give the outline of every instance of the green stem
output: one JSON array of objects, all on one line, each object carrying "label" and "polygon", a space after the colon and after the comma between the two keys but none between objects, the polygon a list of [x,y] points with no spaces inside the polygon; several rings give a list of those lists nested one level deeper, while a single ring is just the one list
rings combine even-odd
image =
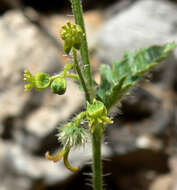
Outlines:
[{"label": "green stem", "polygon": [[101,146],[102,132],[102,128],[99,126],[97,126],[93,134],[92,135],[92,143],[93,159],[93,189],[96,190],[101,190],[103,189],[102,185],[103,187],[102,173],[102,169],[101,152]]},{"label": "green stem", "polygon": [[78,76],[79,75],[73,74],[66,74],[65,77],[70,78],[72,78],[76,80],[80,80]]},{"label": "green stem", "polygon": [[[95,94],[93,84],[92,75],[90,66],[90,62],[88,52],[88,47],[87,43],[86,34],[84,23],[82,6],[81,1],[83,0],[71,0],[73,13],[74,15],[76,25],[77,23],[81,27],[84,33],[84,35],[82,39],[82,42],[80,52],[83,66],[83,70],[81,70],[80,71],[82,75],[82,71],[84,75],[83,82],[85,81],[85,84],[83,83],[85,86],[83,86],[86,96],[87,101],[92,104],[94,97],[95,99]],[[102,190],[103,183],[102,182],[102,171],[101,152],[101,146],[102,132],[102,128],[98,126],[96,126],[96,128],[92,135],[92,142],[93,162],[93,186],[94,190]]]},{"label": "green stem", "polygon": [[84,35],[82,39],[82,42],[80,50],[81,56],[83,67],[84,77],[87,84],[88,89],[90,98],[88,99],[90,100],[86,99],[91,103],[92,102],[94,98],[94,94],[93,83],[91,70],[90,66],[90,62],[88,52],[88,48],[86,34],[84,22],[83,15],[82,5],[81,2],[83,0],[71,0],[73,13],[74,15],[76,25],[77,23],[81,27],[84,33]]},{"label": "green stem", "polygon": [[77,56],[77,52],[75,48],[72,48],[72,50],[74,62],[75,67],[80,79],[82,85],[85,93],[86,98],[90,103],[90,96],[85,82],[81,71],[78,63]]},{"label": "green stem", "polygon": [[60,74],[53,76],[49,79],[52,80],[54,80],[58,78],[64,77],[68,78],[72,78],[76,80],[80,80],[79,76],[75,74],[69,74],[61,75],[63,74]]}]

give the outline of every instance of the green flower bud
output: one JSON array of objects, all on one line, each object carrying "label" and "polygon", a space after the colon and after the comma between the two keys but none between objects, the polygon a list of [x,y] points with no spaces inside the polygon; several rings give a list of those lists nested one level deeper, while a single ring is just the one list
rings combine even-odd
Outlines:
[{"label": "green flower bud", "polygon": [[52,82],[51,87],[52,92],[59,95],[63,95],[65,93],[66,89],[66,80],[63,78],[58,78],[56,79]]},{"label": "green flower bud", "polygon": [[83,35],[84,35],[82,29],[79,25],[72,24],[69,22],[67,22],[67,25],[63,26],[61,32],[61,37],[64,41],[64,50],[68,55],[69,53],[70,52],[72,47],[76,48],[78,50],[80,49]]},{"label": "green flower bud", "polygon": [[24,81],[28,82],[28,84],[26,84],[24,88],[25,88],[25,91],[29,91],[33,88],[34,88],[39,91],[44,89],[48,87],[50,84],[50,75],[46,73],[40,72],[34,74],[36,75],[32,75],[28,70],[25,70],[24,73]]}]

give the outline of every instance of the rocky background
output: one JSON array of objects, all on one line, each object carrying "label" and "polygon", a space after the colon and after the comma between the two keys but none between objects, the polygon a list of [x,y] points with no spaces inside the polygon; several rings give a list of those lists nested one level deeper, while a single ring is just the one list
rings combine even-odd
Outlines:
[{"label": "rocky background", "polygon": [[[70,60],[63,55],[62,42],[59,36],[59,28],[68,20],[72,20],[70,5],[67,0],[55,0],[51,1],[37,0],[0,0],[0,190],[67,190],[76,189],[89,190],[91,177],[90,162],[91,155],[90,144],[83,149],[74,150],[69,157],[73,165],[80,165],[82,169],[78,173],[73,174],[66,170],[62,162],[55,164],[44,159],[45,151],[55,152],[60,148],[56,138],[57,128],[70,119],[78,112],[84,108],[84,98],[83,94],[72,81],[68,80],[68,88],[66,94],[62,96],[52,95],[49,90],[42,92],[36,92],[24,93],[23,72],[25,68],[33,72],[41,71],[53,74],[60,71],[65,63]],[[170,58],[156,68],[138,85],[133,89],[111,113],[115,123],[106,129],[103,145],[103,154],[105,190],[177,190],[177,50]],[[177,1],[157,0],[84,0],[85,18],[93,72],[97,81],[99,81],[98,68],[101,63],[111,64],[114,60],[120,59],[125,50],[131,50],[154,44],[159,44],[171,41],[177,41]]]}]

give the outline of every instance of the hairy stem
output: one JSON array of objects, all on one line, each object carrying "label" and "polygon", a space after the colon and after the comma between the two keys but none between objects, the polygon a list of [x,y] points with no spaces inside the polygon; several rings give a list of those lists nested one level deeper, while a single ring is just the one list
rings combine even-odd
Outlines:
[{"label": "hairy stem", "polygon": [[[85,92],[86,98],[89,103],[92,103],[94,98],[95,98],[95,94],[93,84],[92,75],[91,71],[89,58],[87,41],[86,37],[86,33],[84,24],[82,6],[81,1],[83,0],[71,0],[73,13],[74,15],[76,25],[77,23],[81,27],[84,33],[84,35],[82,39],[82,43],[80,51],[81,55],[82,63],[82,70],[79,69],[79,71],[83,72],[83,76],[84,76],[82,84],[86,85],[84,86],[83,87]],[[93,186],[94,190],[102,190],[103,183],[102,182],[102,171],[101,152],[101,145],[102,133],[102,128],[98,126],[96,126],[96,128],[92,135],[92,143],[93,163]]]},{"label": "hairy stem", "polygon": [[92,136],[92,143],[93,159],[93,186],[94,190],[101,190],[103,189],[102,185],[103,187],[102,173],[102,169],[101,152],[101,146],[102,132],[102,128],[98,126],[97,126]]},{"label": "hairy stem", "polygon": [[73,57],[74,61],[75,68],[77,73],[78,73],[80,80],[84,90],[85,94],[87,100],[90,101],[90,96],[86,85],[81,71],[78,63],[77,57],[77,53],[75,48],[72,48]]},{"label": "hairy stem", "polygon": [[86,100],[89,101],[91,103],[94,98],[94,94],[93,83],[91,70],[90,66],[90,62],[88,52],[88,48],[86,34],[84,22],[83,16],[83,12],[82,7],[81,0],[71,0],[73,13],[74,15],[76,25],[77,23],[81,27],[84,33],[84,35],[82,39],[82,43],[80,51],[81,55],[82,62],[83,66],[84,77],[87,84],[87,86],[89,93],[90,98]]}]

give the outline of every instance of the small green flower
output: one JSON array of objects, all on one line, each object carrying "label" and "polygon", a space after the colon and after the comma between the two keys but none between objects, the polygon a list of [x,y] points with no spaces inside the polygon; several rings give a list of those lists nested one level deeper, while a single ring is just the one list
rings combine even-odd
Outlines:
[{"label": "small green flower", "polygon": [[94,132],[96,125],[101,124],[102,128],[103,126],[103,129],[106,124],[111,124],[114,122],[109,118],[107,116],[107,110],[103,103],[95,99],[93,100],[93,104],[89,104],[87,101],[87,104],[86,117],[89,122],[89,126],[91,127],[91,132]]},{"label": "small green flower", "polygon": [[50,75],[46,73],[40,72],[35,73],[35,75],[33,75],[27,70],[25,70],[24,73],[24,81],[28,82],[29,83],[25,85],[24,88],[25,91],[29,91],[33,88],[34,88],[39,91],[44,89],[48,87],[50,84]]},{"label": "small green flower", "polygon": [[52,92],[59,95],[63,95],[65,93],[66,89],[66,80],[63,78],[58,78],[54,80],[51,84],[51,88]]},{"label": "small green flower", "polygon": [[83,35],[84,35],[82,29],[79,25],[72,24],[69,22],[68,21],[66,26],[65,24],[62,28],[61,33],[61,37],[64,41],[64,50],[68,55],[69,53],[70,52],[72,47],[76,48],[78,50],[80,49]]}]

